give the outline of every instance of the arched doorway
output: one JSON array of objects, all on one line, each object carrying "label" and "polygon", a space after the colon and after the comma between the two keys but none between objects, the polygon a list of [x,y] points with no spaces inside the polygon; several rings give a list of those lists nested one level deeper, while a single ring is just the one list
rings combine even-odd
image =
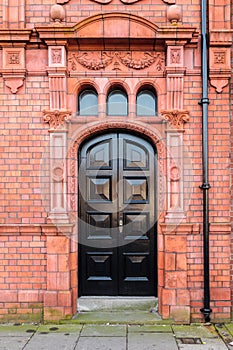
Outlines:
[{"label": "arched doorway", "polygon": [[99,135],[85,142],[80,149],[79,154],[79,295],[95,295],[150,296],[157,296],[157,241],[155,211],[156,213],[156,176],[157,154],[151,144],[143,138],[125,132],[111,132],[103,135]]}]

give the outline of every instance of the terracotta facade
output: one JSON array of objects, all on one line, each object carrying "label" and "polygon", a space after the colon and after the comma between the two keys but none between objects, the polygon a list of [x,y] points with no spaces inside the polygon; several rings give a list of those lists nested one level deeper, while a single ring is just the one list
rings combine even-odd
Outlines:
[{"label": "terracotta facade", "polygon": [[[201,53],[201,1],[165,0],[92,0],[57,0],[56,6],[52,0],[24,1],[5,0],[0,6],[0,90],[1,130],[0,147],[1,151],[0,212],[0,320],[55,320],[72,317],[77,311],[78,285],[78,166],[77,155],[83,142],[94,135],[119,130],[145,137],[156,148],[158,156],[157,183],[157,225],[158,304],[160,317],[182,323],[204,320],[200,310],[203,306],[203,259],[202,194],[200,187],[202,180],[202,111],[199,102],[202,96]],[[209,147],[210,265],[210,283],[211,319],[219,322],[231,320],[232,300],[232,210],[231,201],[232,165],[231,84],[232,58],[232,6],[230,0],[210,0],[208,5],[209,17]],[[136,116],[136,96],[142,87],[153,87],[157,94],[158,113],[154,116]],[[108,116],[106,104],[108,93],[114,87],[123,88],[128,97],[128,116]],[[94,88],[98,95],[98,116],[78,116],[78,95],[86,88]]]}]

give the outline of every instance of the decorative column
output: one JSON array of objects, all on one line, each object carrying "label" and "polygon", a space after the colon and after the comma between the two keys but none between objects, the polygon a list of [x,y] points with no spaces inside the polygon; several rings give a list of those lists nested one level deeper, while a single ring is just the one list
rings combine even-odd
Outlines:
[{"label": "decorative column", "polygon": [[69,122],[71,115],[71,111],[67,110],[66,93],[67,77],[66,56],[65,46],[49,46],[48,51],[49,57],[48,61],[49,65],[47,69],[49,78],[50,104],[50,110],[44,110],[44,121],[50,123],[50,203],[50,209],[49,218],[52,222],[59,223],[67,223],[69,222],[66,197],[67,193],[66,167],[67,145],[67,123]]},{"label": "decorative column", "polygon": [[189,117],[188,111],[183,110],[183,85],[185,68],[184,70],[184,45],[179,45],[177,46],[170,42],[168,42],[167,51],[167,65],[166,69],[167,77],[167,109],[161,112],[161,115],[164,120],[168,121],[167,134],[167,207],[166,222],[178,223],[185,218],[183,191],[184,193],[183,176],[183,131],[184,123],[188,121]]}]

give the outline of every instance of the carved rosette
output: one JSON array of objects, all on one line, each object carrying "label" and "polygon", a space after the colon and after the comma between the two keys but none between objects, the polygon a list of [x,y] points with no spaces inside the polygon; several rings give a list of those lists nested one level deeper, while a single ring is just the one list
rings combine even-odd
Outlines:
[{"label": "carved rosette", "polygon": [[161,116],[164,120],[169,122],[170,125],[176,129],[181,130],[184,128],[184,123],[188,122],[189,120],[189,112],[187,111],[173,110],[171,111],[163,111],[161,112]]},{"label": "carved rosette", "polygon": [[66,123],[67,123],[70,121],[72,112],[69,110],[64,111],[58,110],[44,110],[43,113],[44,114],[43,118],[44,122],[45,122],[49,123],[50,127],[50,129],[56,129],[64,127]]}]

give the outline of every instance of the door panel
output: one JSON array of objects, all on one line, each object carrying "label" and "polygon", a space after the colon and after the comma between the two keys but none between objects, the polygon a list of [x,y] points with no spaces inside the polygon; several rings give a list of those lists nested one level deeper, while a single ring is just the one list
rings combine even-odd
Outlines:
[{"label": "door panel", "polygon": [[155,214],[155,175],[154,171],[155,167],[156,155],[151,145],[141,138],[123,133],[114,133],[94,138],[82,147],[79,158],[79,194],[80,216],[79,233],[80,275],[80,295],[156,295],[156,261],[155,257],[156,247],[156,235],[154,222]]}]

